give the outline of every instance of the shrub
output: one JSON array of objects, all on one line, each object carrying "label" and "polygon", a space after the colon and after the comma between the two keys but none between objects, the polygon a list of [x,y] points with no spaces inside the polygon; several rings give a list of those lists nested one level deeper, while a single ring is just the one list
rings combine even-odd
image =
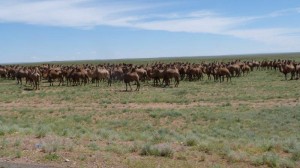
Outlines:
[{"label": "shrub", "polygon": [[41,138],[45,137],[48,132],[50,132],[50,128],[45,126],[39,126],[37,129],[36,136],[37,138]]},{"label": "shrub", "polygon": [[292,152],[292,157],[290,158],[294,161],[299,161],[300,159],[300,149],[296,149]]},{"label": "shrub", "polygon": [[18,150],[16,153],[16,158],[21,158],[22,154],[21,151]]},{"label": "shrub", "polygon": [[262,159],[264,164],[268,165],[270,167],[278,167],[279,163],[279,158],[276,154],[272,153],[268,153],[264,155],[263,155]]},{"label": "shrub", "polygon": [[186,139],[185,144],[188,146],[196,146],[198,143],[198,138],[195,136],[188,136]]},{"label": "shrub", "polygon": [[174,152],[170,146],[166,144],[154,145],[147,144],[143,146],[141,150],[140,155],[144,155],[148,156],[152,155],[155,156],[168,157],[172,157],[174,153]]},{"label": "shrub", "polygon": [[100,149],[98,145],[95,143],[90,143],[88,146],[90,150],[95,151],[99,150]]},{"label": "shrub", "polygon": [[54,154],[47,154],[45,157],[46,161],[47,160],[53,161],[59,159],[59,156],[57,154],[53,153]]}]

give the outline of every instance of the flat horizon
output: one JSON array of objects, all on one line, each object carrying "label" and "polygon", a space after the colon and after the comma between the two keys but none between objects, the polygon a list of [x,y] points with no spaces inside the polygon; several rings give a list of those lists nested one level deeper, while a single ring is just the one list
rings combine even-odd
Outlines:
[{"label": "flat horizon", "polygon": [[285,52],[281,53],[256,53],[242,54],[222,55],[213,55],[193,56],[180,56],[160,57],[148,57],[142,58],[144,57],[136,58],[125,58],[105,59],[95,59],[83,60],[85,59],[79,60],[60,60],[56,61],[56,60],[51,61],[33,62],[19,62],[1,63],[0,65],[5,65],[24,64],[32,64],[55,63],[60,63],[79,62],[95,62],[99,61],[100,62],[119,61],[125,61],[134,60],[132,61],[139,60],[153,60],[157,59],[158,60],[162,60],[167,59],[165,60],[180,59],[202,59],[206,58],[213,59],[223,58],[240,57],[254,57],[265,56],[274,57],[282,55],[286,56],[288,55],[299,54],[299,55],[296,56],[300,56],[300,53],[300,52]]}]

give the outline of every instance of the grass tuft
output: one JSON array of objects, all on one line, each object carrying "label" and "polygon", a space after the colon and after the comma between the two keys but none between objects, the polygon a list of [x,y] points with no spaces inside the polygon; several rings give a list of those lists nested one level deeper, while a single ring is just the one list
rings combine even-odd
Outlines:
[{"label": "grass tuft", "polygon": [[173,157],[174,152],[170,146],[166,144],[153,145],[147,144],[143,146],[141,150],[140,155],[147,156],[151,156],[151,155],[155,156],[168,157]]}]

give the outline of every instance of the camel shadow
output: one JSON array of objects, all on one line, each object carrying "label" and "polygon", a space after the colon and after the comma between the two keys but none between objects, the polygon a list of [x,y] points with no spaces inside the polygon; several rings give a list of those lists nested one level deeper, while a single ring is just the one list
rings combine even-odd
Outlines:
[{"label": "camel shadow", "polygon": [[32,88],[25,88],[22,90],[27,91],[34,91],[34,89]]},{"label": "camel shadow", "polygon": [[115,90],[115,92],[126,93],[135,92],[135,89],[131,90],[126,90],[128,91],[124,90]]}]

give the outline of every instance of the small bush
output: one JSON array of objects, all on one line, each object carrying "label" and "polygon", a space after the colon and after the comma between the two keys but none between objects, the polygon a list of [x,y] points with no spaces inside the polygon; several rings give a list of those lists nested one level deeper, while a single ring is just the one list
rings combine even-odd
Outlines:
[{"label": "small bush", "polygon": [[272,151],[273,150],[275,146],[274,142],[270,141],[272,142],[264,142],[261,147],[263,150],[263,151],[268,152]]},{"label": "small bush", "polygon": [[227,153],[226,157],[228,161],[232,163],[236,162],[240,162],[246,160],[248,158],[247,154],[246,154],[242,152],[238,152],[231,150]]},{"label": "small bush", "polygon": [[147,155],[145,156],[150,155],[154,155],[154,152],[156,152],[152,149],[150,144],[147,144],[143,146],[141,150],[140,155]]},{"label": "small bush", "polygon": [[299,144],[296,139],[290,138],[284,143],[283,148],[284,152],[293,153],[291,152],[295,151],[295,149],[300,147]]},{"label": "small bush", "polygon": [[264,164],[270,167],[278,167],[279,163],[279,158],[276,154],[272,153],[269,153],[265,154],[262,158]]},{"label": "small bush", "polygon": [[200,145],[199,143],[197,147],[198,151],[206,153],[210,153],[210,149],[208,144],[202,143],[200,143]]},{"label": "small bush", "polygon": [[146,145],[142,147],[142,149],[140,153],[140,155],[144,155],[148,156],[152,155],[155,156],[168,157],[172,157],[174,153],[174,152],[169,145],[164,144],[158,145],[152,145],[146,144]]},{"label": "small bush", "polygon": [[46,138],[39,144],[42,149],[43,152],[48,153],[52,153],[56,152],[60,149],[62,148],[62,142],[59,138],[55,137],[52,137],[50,136]]},{"label": "small bush", "polygon": [[5,135],[5,131],[4,130],[0,128],[0,136],[4,136]]},{"label": "small bush", "polygon": [[129,151],[133,153],[135,152],[139,152],[137,151],[141,148],[140,147],[137,143],[135,143],[131,146],[130,147]]},{"label": "small bush", "polygon": [[295,167],[295,163],[294,163],[290,160],[285,159],[281,159],[279,165],[279,167],[286,168],[294,168]]},{"label": "small bush", "polygon": [[16,154],[16,158],[21,158],[22,154],[21,151],[17,151]]},{"label": "small bush", "polygon": [[14,144],[15,147],[19,147],[21,143],[22,142],[18,139],[17,139]]},{"label": "small bush", "polygon": [[59,156],[57,154],[53,153],[54,154],[47,154],[45,157],[46,160],[54,161],[59,159]]},{"label": "small bush", "polygon": [[95,151],[99,150],[100,149],[98,145],[95,143],[90,143],[88,146],[90,150]]},{"label": "small bush", "polygon": [[3,138],[1,142],[0,150],[2,147],[2,149],[6,148],[9,144],[9,141],[5,138]]},{"label": "small bush", "polygon": [[37,128],[36,137],[38,138],[42,138],[46,136],[49,131],[50,133],[50,128],[45,126],[40,126]]},{"label": "small bush", "polygon": [[186,139],[185,144],[188,146],[196,146],[198,143],[198,138],[194,136],[188,136]]},{"label": "small bush", "polygon": [[292,152],[292,157],[290,158],[294,161],[299,161],[300,159],[300,149],[296,149],[296,150]]}]

